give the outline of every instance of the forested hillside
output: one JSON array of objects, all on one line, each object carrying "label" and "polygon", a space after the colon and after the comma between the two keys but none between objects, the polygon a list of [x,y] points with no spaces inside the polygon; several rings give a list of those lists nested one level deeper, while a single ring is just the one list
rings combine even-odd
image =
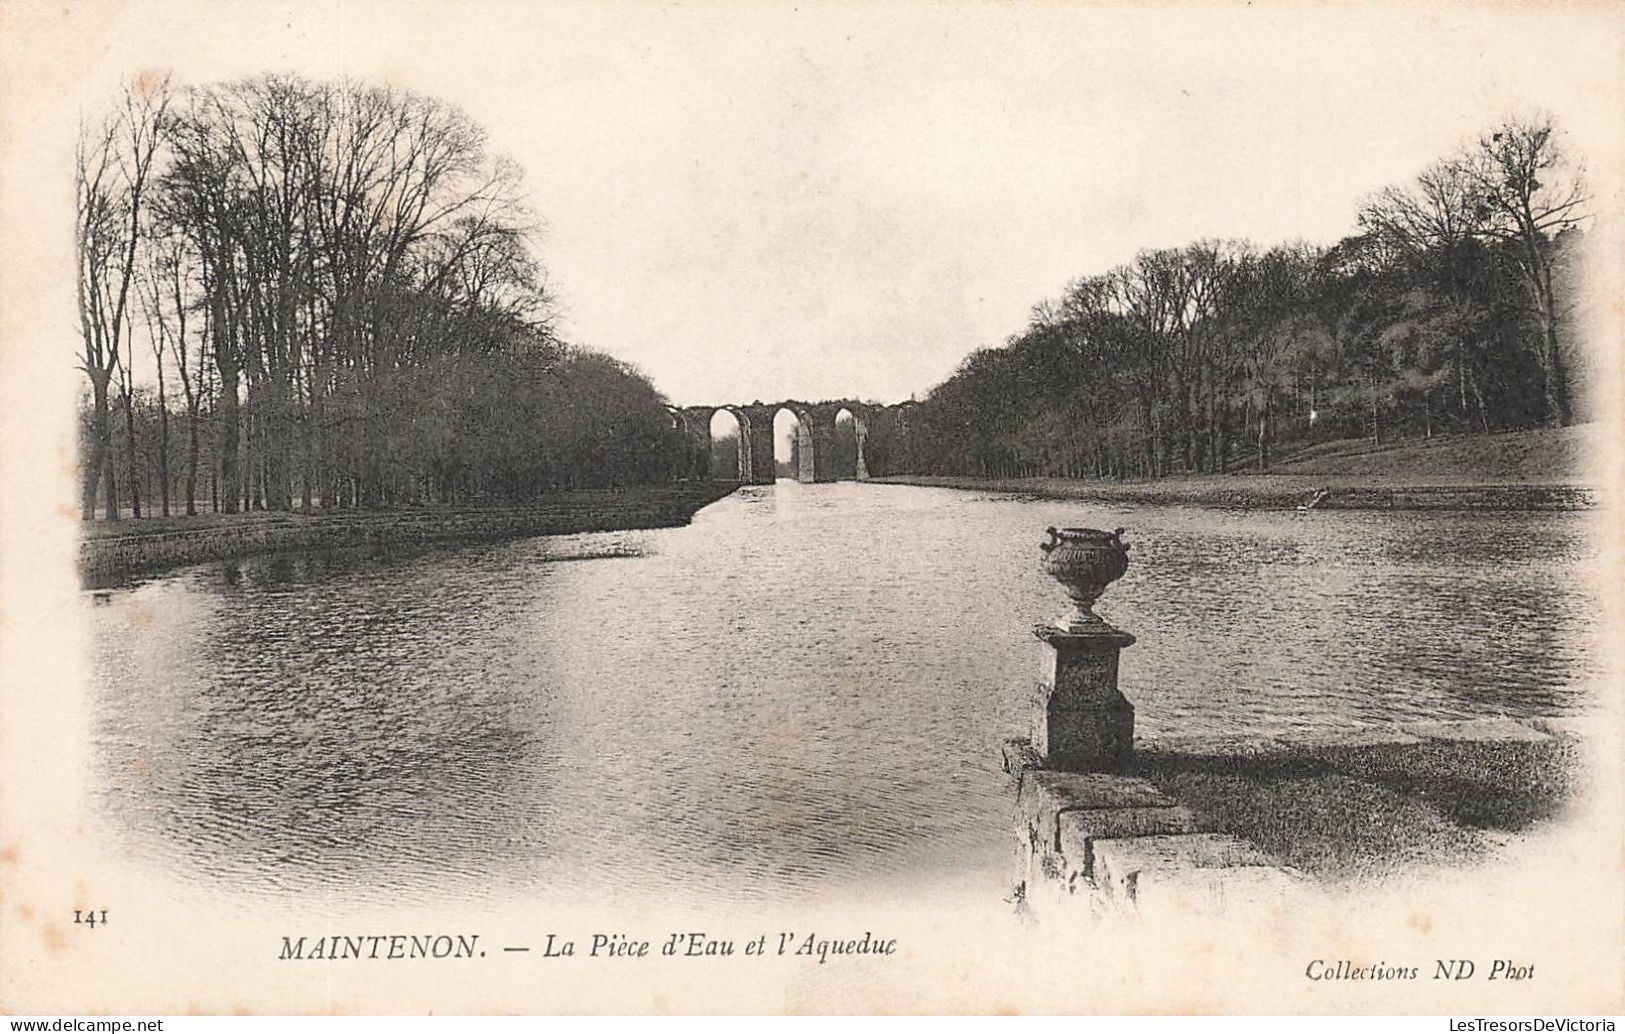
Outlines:
[{"label": "forested hillside", "polygon": [[1329,247],[1292,242],[1262,248],[1243,240],[1200,240],[1182,248],[1144,251],[1122,266],[1073,280],[1060,296],[1035,304],[1027,327],[1000,346],[981,349],[874,443],[887,471],[982,476],[1148,476],[1269,467],[1284,448],[1348,438],[1390,439],[1569,424],[1583,414],[1584,355],[1576,342],[1577,256],[1582,240],[1586,199],[1583,182],[1551,121],[1506,121],[1460,152],[1434,163],[1410,183],[1379,190],[1364,203],[1354,232]]}]

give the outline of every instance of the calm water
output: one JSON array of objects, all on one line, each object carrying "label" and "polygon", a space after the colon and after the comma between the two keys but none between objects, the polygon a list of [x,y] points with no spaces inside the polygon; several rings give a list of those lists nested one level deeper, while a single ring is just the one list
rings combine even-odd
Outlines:
[{"label": "calm water", "polygon": [[453,894],[484,886],[563,894],[779,897],[957,874],[985,874],[990,891],[1002,891],[1012,834],[997,742],[1026,731],[1023,699],[1041,650],[1026,629],[1062,609],[1061,591],[1036,569],[1047,524],[1128,528],[1132,566],[1097,609],[1141,640],[1123,655],[1123,690],[1137,704],[1140,735],[1345,726],[1427,717],[1560,714],[1584,708],[1598,617],[1586,583],[1587,519],[1579,514],[1262,513],[1066,503],[918,488],[782,483],[739,493],[702,511],[690,528],[543,539],[401,556],[279,557],[185,569],[87,607],[99,684],[95,716],[102,809],[137,858],[248,890],[290,892],[330,885],[349,894]]}]

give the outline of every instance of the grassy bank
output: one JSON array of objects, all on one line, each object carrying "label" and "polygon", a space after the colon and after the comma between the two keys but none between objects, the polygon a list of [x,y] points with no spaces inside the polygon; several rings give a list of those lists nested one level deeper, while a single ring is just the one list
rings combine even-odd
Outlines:
[{"label": "grassy bank", "polygon": [[1450,484],[1460,482],[1499,485],[1578,485],[1588,483],[1588,462],[1596,449],[1605,444],[1603,425],[1594,423],[1564,428],[1506,432],[1487,435],[1440,435],[1427,439],[1405,439],[1376,443],[1368,439],[1347,439],[1315,444],[1278,457],[1272,468],[1275,474],[1322,477],[1355,477],[1407,483]]},{"label": "grassy bank", "polygon": [[80,555],[81,580],[88,586],[106,586],[178,566],[286,550],[328,549],[368,545],[409,545],[442,542],[471,542],[532,536],[679,526],[688,523],[698,510],[736,490],[732,482],[688,482],[673,484],[558,493],[524,506],[439,508],[304,515],[295,513],[220,514],[89,523],[84,526]]},{"label": "grassy bank", "polygon": [[1570,735],[1485,743],[1445,740],[1296,749],[1275,754],[1253,755],[1151,749],[1138,756],[1136,770],[1211,826],[1241,836],[1280,861],[1333,884],[1378,882],[1410,868],[1470,864],[1488,857],[1509,838],[1562,817],[1574,791],[1578,744]]},{"label": "grassy bank", "polygon": [[1595,493],[1586,480],[1586,459],[1600,443],[1603,430],[1598,424],[1581,427],[1479,436],[1456,436],[1378,444],[1365,440],[1326,442],[1279,459],[1268,474],[1256,472],[1183,476],[1141,481],[1045,478],[984,478],[920,475],[876,477],[875,482],[1015,493],[1050,498],[1099,501],[1283,509],[1463,509],[1510,510],[1587,508],[1596,504]]},{"label": "grassy bank", "polygon": [[1478,484],[1403,485],[1350,477],[1337,478],[1283,475],[1178,477],[1142,482],[1125,482],[1046,478],[980,478],[916,475],[900,475],[871,479],[877,483],[1008,493],[1053,499],[1265,509],[1550,510],[1584,509],[1596,505],[1595,491],[1583,486]]}]

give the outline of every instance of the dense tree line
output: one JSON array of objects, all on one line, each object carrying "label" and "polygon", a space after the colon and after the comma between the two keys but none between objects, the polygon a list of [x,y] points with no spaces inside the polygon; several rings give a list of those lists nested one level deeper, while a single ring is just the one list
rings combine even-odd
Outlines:
[{"label": "dense tree line", "polygon": [[1261,251],[1247,242],[1202,240],[1181,248],[1144,251],[1126,265],[1069,283],[1062,297],[1037,304],[1026,329],[1001,347],[978,350],[918,406],[904,407],[872,444],[890,470],[992,476],[1146,476],[1227,470],[1243,463],[1267,468],[1282,445],[1349,437],[1387,437],[1569,424],[1575,417],[1574,260],[1586,199],[1578,170],[1565,158],[1550,120],[1507,121],[1458,154],[1433,164],[1412,183],[1379,191],[1362,207],[1357,232],[1328,247],[1289,243]]},{"label": "dense tree line", "polygon": [[533,225],[515,165],[489,152],[484,131],[456,107],[411,92],[353,82],[315,82],[292,76],[265,77],[185,88],[151,76],[129,83],[116,110],[83,124],[77,159],[78,296],[87,391],[83,412],[83,517],[160,510],[338,508],[433,502],[521,501],[555,489],[663,479],[680,447],[661,397],[644,378],[615,360],[558,341],[543,272],[531,252]]}]

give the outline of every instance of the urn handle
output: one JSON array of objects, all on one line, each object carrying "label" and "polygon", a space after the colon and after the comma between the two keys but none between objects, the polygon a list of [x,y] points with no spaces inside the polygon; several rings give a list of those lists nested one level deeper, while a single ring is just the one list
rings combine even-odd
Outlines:
[{"label": "urn handle", "polygon": [[1113,530],[1112,535],[1117,544],[1125,553],[1131,548],[1129,544],[1124,543],[1121,536],[1126,529],[1120,527]]},{"label": "urn handle", "polygon": [[1040,549],[1046,553],[1052,550],[1060,542],[1060,537],[1057,528],[1052,526],[1045,529],[1049,536],[1049,540],[1040,544]]}]

